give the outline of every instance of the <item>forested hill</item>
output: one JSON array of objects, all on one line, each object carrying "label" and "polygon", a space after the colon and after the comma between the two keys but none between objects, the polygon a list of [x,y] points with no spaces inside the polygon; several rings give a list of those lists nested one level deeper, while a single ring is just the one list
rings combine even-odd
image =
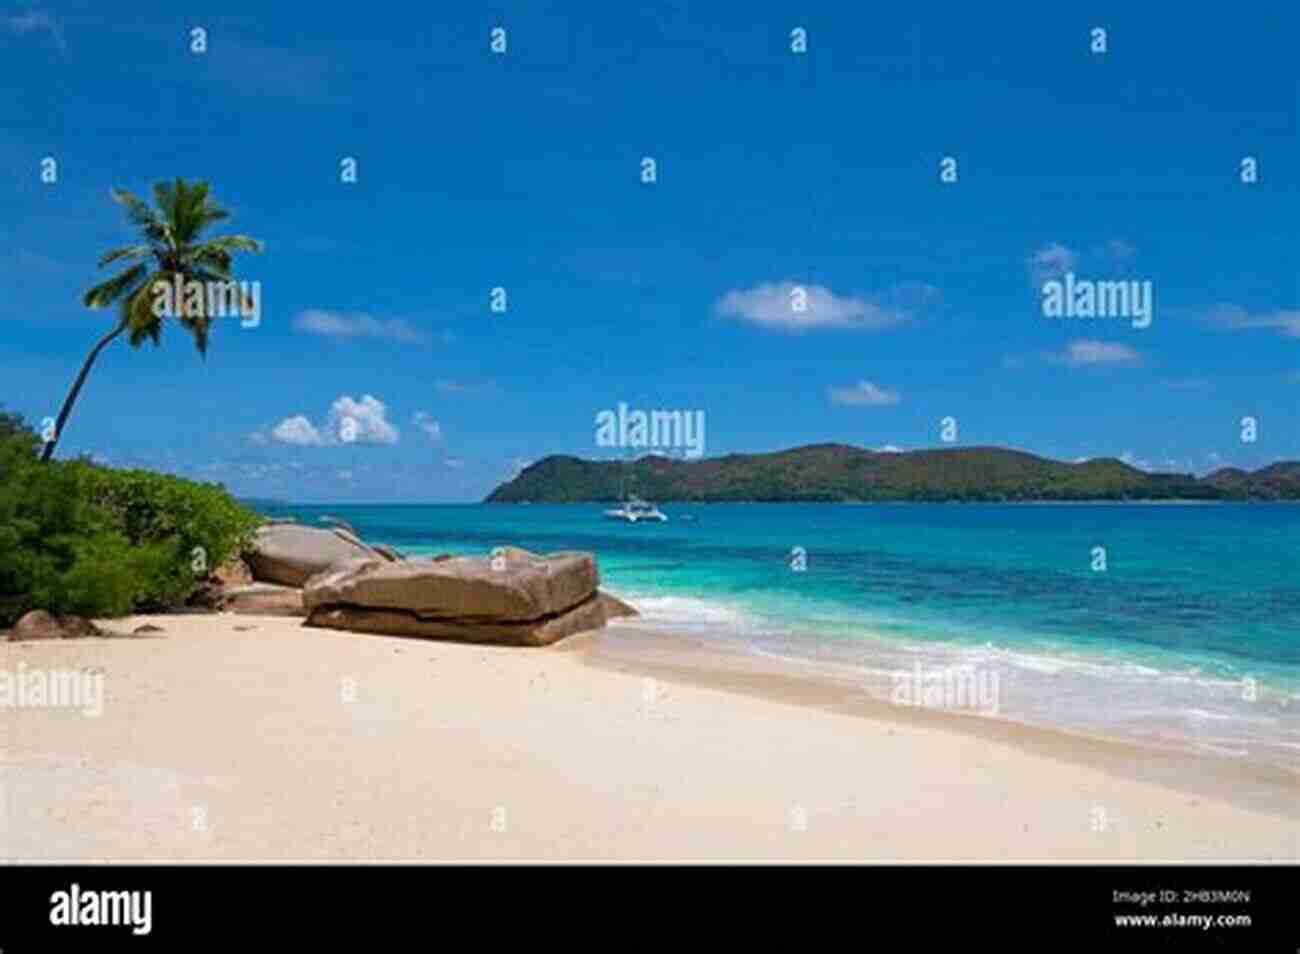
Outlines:
[{"label": "forested hill", "polygon": [[1254,472],[1226,468],[1200,479],[1188,474],[1146,473],[1111,457],[1071,464],[999,447],[948,448],[902,452],[878,452],[841,444],[818,444],[765,454],[740,454],[691,461],[651,455],[632,461],[592,461],[557,455],[543,458],[494,490],[485,500],[494,503],[530,502],[543,503],[615,501],[625,490],[652,501],[944,501],[1300,499],[1300,462],[1277,463]]}]

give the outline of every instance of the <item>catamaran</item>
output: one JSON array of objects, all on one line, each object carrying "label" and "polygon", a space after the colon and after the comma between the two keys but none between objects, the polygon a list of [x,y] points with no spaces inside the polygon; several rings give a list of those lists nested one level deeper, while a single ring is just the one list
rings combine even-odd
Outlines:
[{"label": "catamaran", "polygon": [[666,522],[668,517],[653,504],[639,498],[634,495],[630,495],[616,508],[603,511],[606,518],[630,523],[647,522]]}]

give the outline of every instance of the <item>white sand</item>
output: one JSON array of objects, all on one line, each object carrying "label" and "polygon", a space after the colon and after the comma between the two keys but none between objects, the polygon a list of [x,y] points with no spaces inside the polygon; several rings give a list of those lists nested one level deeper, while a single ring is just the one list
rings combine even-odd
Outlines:
[{"label": "white sand", "polygon": [[105,692],[103,715],[89,718],[73,708],[0,709],[0,859],[71,861],[531,860],[1043,860],[1160,861],[1197,859],[1296,861],[1300,854],[1296,777],[1239,764],[1168,756],[1114,743],[871,703],[737,661],[709,660],[664,642],[658,652],[623,652],[656,639],[624,624],[545,649],[492,648],[306,629],[293,619],[218,615],[137,617],[107,624],[121,633],[149,621],[166,632],[132,639],[0,644],[0,669],[103,669]]}]

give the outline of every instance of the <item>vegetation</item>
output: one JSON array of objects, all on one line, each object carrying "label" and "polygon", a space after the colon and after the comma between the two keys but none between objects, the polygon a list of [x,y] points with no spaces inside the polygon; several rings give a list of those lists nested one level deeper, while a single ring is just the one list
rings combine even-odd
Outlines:
[{"label": "vegetation", "polygon": [[85,460],[39,462],[40,438],[16,415],[0,414],[0,625],[8,625],[31,608],[96,617],[162,609],[182,603],[211,568],[243,550],[261,518],[228,495],[221,487],[139,470],[114,470]]},{"label": "vegetation", "polygon": [[1239,471],[1219,479],[1218,473],[1199,479],[1191,475],[1146,473],[1111,457],[1070,464],[993,446],[890,453],[876,452],[845,445],[823,443],[770,454],[736,455],[690,462],[652,455],[630,462],[589,461],[569,456],[548,456],[489,494],[487,502],[573,502],[617,500],[623,488],[656,501],[994,501],[1300,499],[1300,463],[1279,463],[1251,474]]},{"label": "vegetation", "polygon": [[[138,347],[147,339],[159,346],[164,315],[155,308],[154,288],[192,281],[230,283],[234,252],[261,252],[261,243],[247,236],[235,235],[202,240],[203,233],[214,223],[230,216],[211,199],[208,182],[189,184],[178,178],[174,183],[160,182],[154,186],[156,209],[126,190],[113,190],[112,197],[126,207],[129,220],[140,229],[144,242],[111,250],[100,258],[99,267],[120,261],[136,262],[118,275],[87,290],[82,301],[89,308],[104,308],[117,303],[120,307],[120,321],[90,351],[64,402],[42,453],[42,460],[50,459],[89,372],[102,350],[125,331],[132,347]],[[177,319],[191,334],[201,355],[206,355],[212,319],[219,316],[207,314],[208,300],[190,301],[187,297],[177,304]]]}]

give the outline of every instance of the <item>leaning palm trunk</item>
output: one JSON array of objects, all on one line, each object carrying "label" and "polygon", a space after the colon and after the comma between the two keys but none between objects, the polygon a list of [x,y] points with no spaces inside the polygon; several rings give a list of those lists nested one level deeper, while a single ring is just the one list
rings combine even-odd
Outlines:
[{"label": "leaning palm trunk", "polygon": [[129,318],[124,316],[115,329],[101,339],[88,355],[63,404],[55,423],[54,433],[44,447],[41,460],[46,461],[51,458],[57,443],[63,432],[64,426],[78,397],[80,391],[100,352],[126,329]]}]

